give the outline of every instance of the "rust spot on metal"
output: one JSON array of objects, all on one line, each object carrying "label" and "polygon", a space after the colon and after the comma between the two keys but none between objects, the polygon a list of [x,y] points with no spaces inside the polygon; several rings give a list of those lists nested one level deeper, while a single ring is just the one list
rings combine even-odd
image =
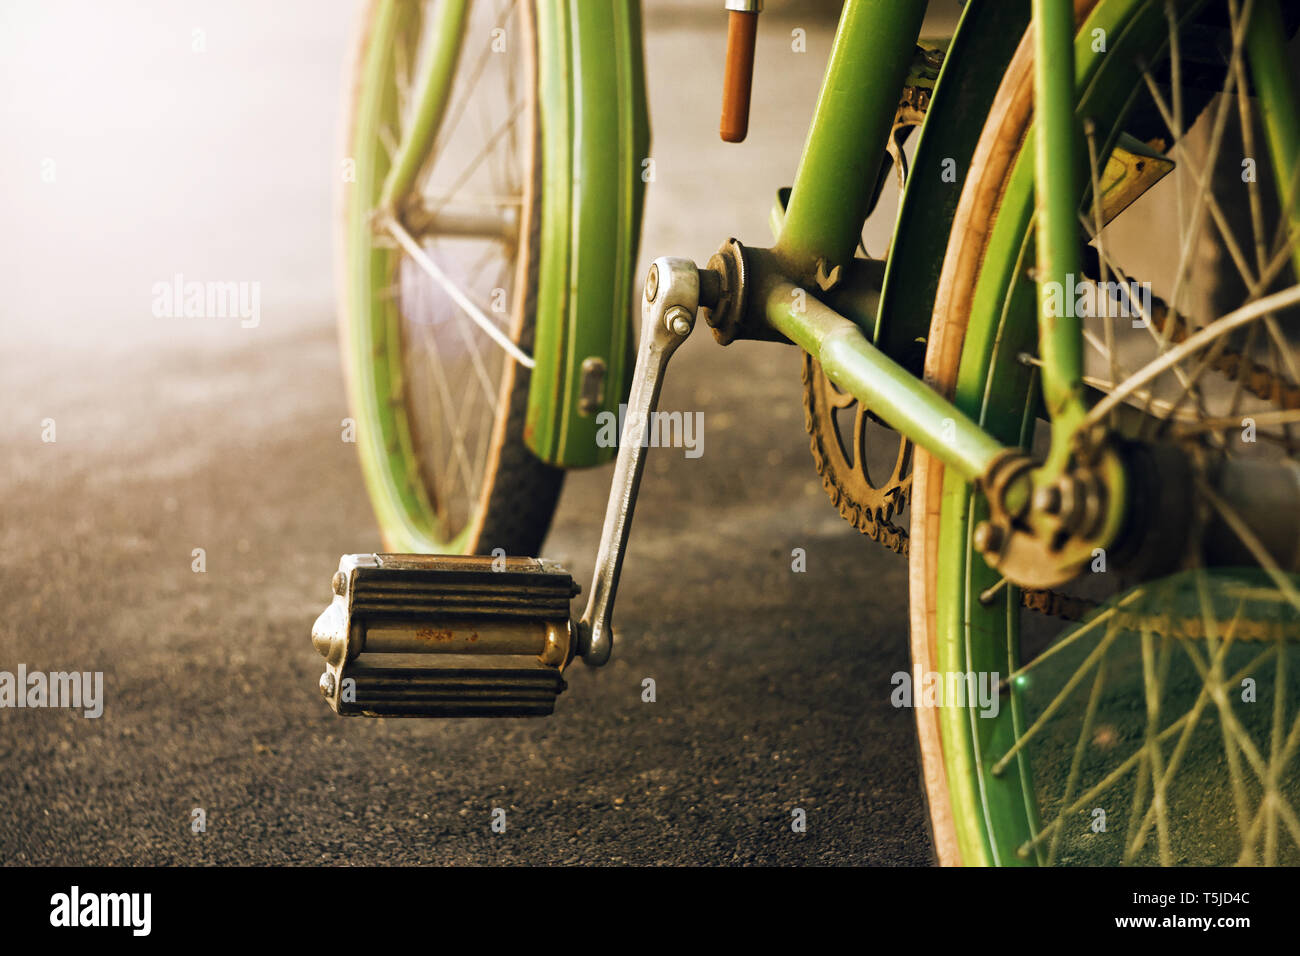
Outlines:
[{"label": "rust spot on metal", "polygon": [[455,637],[452,631],[445,629],[422,628],[416,631],[416,637],[421,640],[429,641],[444,642],[452,640]]}]

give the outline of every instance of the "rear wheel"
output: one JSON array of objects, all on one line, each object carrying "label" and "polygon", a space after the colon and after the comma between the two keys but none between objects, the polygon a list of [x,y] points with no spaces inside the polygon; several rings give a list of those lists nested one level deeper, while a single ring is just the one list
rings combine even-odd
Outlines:
[{"label": "rear wheel", "polygon": [[[1295,770],[1300,742],[1300,592],[1294,568],[1263,560],[1245,567],[1208,569],[1189,556],[1176,576],[1134,586],[1100,562],[1060,594],[1025,595],[1000,581],[972,546],[972,531],[987,509],[970,487],[918,449],[914,463],[910,563],[914,675],[998,674],[995,692],[916,709],[936,853],[943,864],[1212,864],[1300,862],[1300,775]],[[1137,321],[1086,318],[1087,380],[1098,397],[1118,388],[1191,333],[1248,302],[1296,287],[1297,229],[1293,167],[1279,168],[1268,122],[1294,127],[1295,111],[1276,85],[1249,75],[1244,50],[1265,1],[1094,0],[1082,4],[1078,71],[1091,181],[1102,185],[1080,210],[1086,279],[1150,282],[1156,303]],[[975,154],[955,219],[927,346],[925,378],[1002,441],[1040,450],[1050,437],[1036,385],[1036,305],[1033,278],[1032,39],[1026,37],[1009,68]],[[1112,428],[1144,440],[1176,441],[1214,462],[1230,457],[1295,458],[1300,450],[1300,381],[1294,305],[1197,351],[1137,392],[1111,420]],[[1109,165],[1122,132],[1148,144],[1156,164],[1165,153],[1177,168],[1124,211],[1107,208]],[[1198,495],[1186,518],[1199,534],[1235,534],[1232,502]],[[1027,603],[1082,620],[1068,624],[1032,612]],[[1105,30],[1105,52],[1094,52],[1096,29]]]},{"label": "rear wheel", "polygon": [[[354,176],[343,176],[339,240],[340,316],[345,369],[366,485],[388,550],[405,552],[536,554],[547,531],[564,475],[533,456],[522,440],[530,374],[467,314],[466,301],[527,355],[532,347],[537,282],[541,163],[537,142],[536,34],[533,2],[471,3],[460,27],[460,43],[447,43],[449,0],[421,4],[376,0],[365,10],[348,111],[350,126],[344,153],[354,165]],[[423,77],[436,68],[453,71],[447,108],[409,196],[399,198],[395,215],[422,255],[415,255],[386,230],[377,210],[385,178],[413,122],[414,101]]]}]

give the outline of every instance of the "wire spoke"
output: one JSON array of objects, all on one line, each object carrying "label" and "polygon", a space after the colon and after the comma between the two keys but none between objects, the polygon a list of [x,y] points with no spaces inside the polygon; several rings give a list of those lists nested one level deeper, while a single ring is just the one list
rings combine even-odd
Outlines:
[{"label": "wire spoke", "polygon": [[471,301],[463,290],[447,276],[445,272],[433,262],[420,246],[394,218],[387,217],[384,222],[388,230],[412,259],[441,286],[448,295],[460,308],[462,312],[519,363],[530,369],[535,367],[535,362],[504,334],[498,326],[475,304]]},{"label": "wire spoke", "polygon": [[1218,338],[1252,322],[1269,313],[1300,303],[1300,284],[1292,288],[1246,305],[1204,327],[1163,354],[1127,380],[1093,407],[1085,421],[1085,427],[1095,424],[1115,405],[1185,357],[1195,354]]},{"label": "wire spoke", "polygon": [[[480,150],[476,153],[448,187],[440,191],[447,197],[454,197],[458,191],[469,179],[495,147],[500,139],[505,135],[521,114],[524,106],[522,100],[510,109],[506,120],[496,127]],[[432,206],[431,213],[436,215],[445,204]]]},{"label": "wire spoke", "polygon": [[[1210,694],[1203,689],[1193,706],[1190,719],[1186,723],[1172,752],[1169,763],[1163,776],[1162,785],[1166,787],[1173,780],[1199,721],[1201,712],[1210,701]],[[1210,684],[1224,684],[1223,665],[1228,651],[1232,645],[1236,627],[1240,620],[1245,604],[1244,599],[1239,601],[1237,611],[1229,625],[1224,639],[1216,649],[1212,649],[1212,658],[1210,668]],[[1155,818],[1155,805],[1148,809],[1139,826],[1135,840],[1130,844],[1134,858],[1143,847],[1146,835]],[[1237,802],[1239,824],[1244,837],[1247,812],[1244,790],[1238,786],[1239,778],[1237,771],[1233,769],[1234,795],[1241,797]]]},{"label": "wire spoke", "polygon": [[1049,723],[1051,718],[1095,664],[1103,657],[1106,651],[1122,632],[1112,625],[1103,638],[1049,703],[1042,713],[993,766],[992,772],[995,776],[1001,774],[1012,759]]},{"label": "wire spoke", "polygon": [[[1106,655],[1103,655],[1097,667],[1085,715],[1072,757],[1070,769],[1062,801],[1062,805],[1068,805],[1078,782],[1083,756],[1090,738],[1105,681]],[[1050,843],[1046,862],[1048,866],[1052,865],[1056,857],[1061,831],[1057,830]]]},{"label": "wire spoke", "polygon": [[[1019,848],[1018,853],[1023,857],[1062,827],[1067,817],[1081,810],[1113,786],[1140,762],[1145,751],[1145,747],[1139,747],[1128,757],[1111,770],[1103,779],[1081,795],[1070,805],[1061,809],[1053,820]],[[1194,708],[1185,713],[1156,735],[1156,741],[1162,742],[1184,728],[1200,711]],[[1250,673],[1276,651],[1270,646],[1226,682],[1224,686],[1233,686]],[[1202,687],[1200,694],[1209,697],[1211,690],[1207,685]]]}]

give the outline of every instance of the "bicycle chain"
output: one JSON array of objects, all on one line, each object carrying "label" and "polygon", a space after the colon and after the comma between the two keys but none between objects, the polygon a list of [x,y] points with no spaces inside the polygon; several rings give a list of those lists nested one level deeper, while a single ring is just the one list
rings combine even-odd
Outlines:
[{"label": "bicycle chain", "polygon": [[[1280,410],[1300,410],[1300,385],[1254,361],[1241,350],[1228,345],[1222,345],[1210,366],[1231,381],[1241,382],[1243,388],[1259,399],[1276,403]],[[1166,302],[1153,297],[1151,311],[1152,323],[1163,335],[1171,313]],[[1180,343],[1194,333],[1188,326],[1183,316],[1174,314],[1172,327],[1168,333],[1170,344]]]}]

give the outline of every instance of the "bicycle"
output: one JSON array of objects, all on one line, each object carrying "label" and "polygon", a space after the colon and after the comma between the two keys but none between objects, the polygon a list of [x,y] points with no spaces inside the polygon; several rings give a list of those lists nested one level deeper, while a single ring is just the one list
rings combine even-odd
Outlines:
[{"label": "bicycle", "polygon": [[[345,555],[312,641],[327,661],[320,689],[339,714],[426,716],[550,714],[574,658],[598,666],[610,656],[613,601],[644,459],[646,429],[669,358],[702,317],[719,343],[758,338],[803,349],[806,420],[814,462],[840,515],[909,562],[913,693],[949,698],[914,709],[935,854],[941,864],[1294,863],[1300,855],[1297,684],[1300,625],[1300,370],[1284,318],[1300,305],[1296,81],[1286,53],[1300,16],[1272,0],[970,0],[951,39],[919,44],[925,0],[847,0],[793,186],[778,192],[769,249],[729,239],[706,265],[660,257],[645,278],[638,354],[628,325],[648,138],[638,3],[413,3],[373,0],[364,19],[347,144],[358,175],[344,187],[340,256],[343,343],[363,473],[390,555]],[[572,579],[557,565],[524,557],[540,550],[566,469],[603,464],[616,453],[596,440],[598,418],[628,405],[587,612],[571,620]],[[741,141],[747,122],[758,2],[730,0],[722,136]],[[868,259],[859,237],[889,174],[905,184],[887,258]],[[1174,230],[1172,268],[1152,252],[1151,234]],[[996,677],[998,707],[968,691],[976,675]]]}]

